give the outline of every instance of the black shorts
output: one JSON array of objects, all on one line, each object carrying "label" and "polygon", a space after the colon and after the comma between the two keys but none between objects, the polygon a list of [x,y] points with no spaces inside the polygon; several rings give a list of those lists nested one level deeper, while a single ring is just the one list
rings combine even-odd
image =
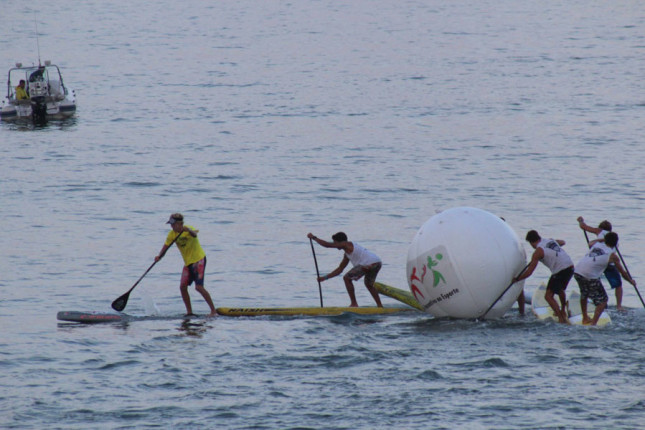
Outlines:
[{"label": "black shorts", "polygon": [[552,275],[549,279],[547,286],[547,290],[551,290],[554,294],[558,294],[566,289],[568,284],[574,273],[574,268],[575,267],[571,266],[558,272]]}]

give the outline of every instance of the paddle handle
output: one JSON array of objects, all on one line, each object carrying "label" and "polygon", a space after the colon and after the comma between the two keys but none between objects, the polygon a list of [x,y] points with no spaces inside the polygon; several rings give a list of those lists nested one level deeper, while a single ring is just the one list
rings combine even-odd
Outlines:
[{"label": "paddle handle", "polygon": [[320,303],[321,309],[323,306],[323,301],[321,284],[319,280],[318,279],[320,277],[318,265],[312,238],[310,238],[310,243],[313,257],[315,265],[317,277],[318,287],[319,287]]}]

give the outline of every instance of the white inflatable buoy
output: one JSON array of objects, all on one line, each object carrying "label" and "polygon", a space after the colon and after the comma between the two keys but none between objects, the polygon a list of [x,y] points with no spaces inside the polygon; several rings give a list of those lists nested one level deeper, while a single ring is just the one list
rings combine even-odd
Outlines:
[{"label": "white inflatable buoy", "polygon": [[[508,224],[499,217],[481,209],[466,207],[457,207],[442,212],[430,218],[415,235],[409,248],[407,262],[407,277],[410,290],[425,311],[437,317],[472,318],[481,317],[505,290],[526,265],[526,254],[518,237]],[[512,286],[486,315],[487,319],[502,317],[513,304],[522,290],[524,282],[520,281]]]}]

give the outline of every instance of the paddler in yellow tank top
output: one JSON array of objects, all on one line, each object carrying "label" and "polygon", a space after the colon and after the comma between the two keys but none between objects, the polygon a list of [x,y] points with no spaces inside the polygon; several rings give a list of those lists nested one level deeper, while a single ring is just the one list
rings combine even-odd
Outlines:
[{"label": "paddler in yellow tank top", "polygon": [[170,217],[167,223],[171,225],[172,229],[169,233],[159,255],[155,257],[155,261],[159,261],[165,254],[171,245],[176,242],[185,264],[182,274],[180,284],[180,292],[186,308],[186,316],[193,316],[191,301],[188,291],[188,287],[193,281],[195,284],[195,288],[203,297],[209,306],[211,311],[209,316],[216,316],[217,313],[209,293],[204,287],[204,279],[206,263],[206,255],[199,242],[197,235],[198,231],[191,226],[184,225],[183,219],[183,215],[179,213],[174,213]]}]

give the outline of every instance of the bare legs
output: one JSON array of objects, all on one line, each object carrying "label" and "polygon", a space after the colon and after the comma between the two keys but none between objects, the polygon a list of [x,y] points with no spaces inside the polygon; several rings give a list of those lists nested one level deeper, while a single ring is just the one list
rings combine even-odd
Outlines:
[{"label": "bare legs", "polygon": [[524,316],[525,312],[525,300],[524,291],[522,290],[519,295],[517,301],[520,315]]},{"label": "bare legs", "polygon": [[605,309],[607,305],[606,301],[600,304],[601,305],[596,306],[593,318],[591,322],[591,325],[595,326],[599,320],[600,316]]},{"label": "bare legs", "polygon": [[615,288],[615,293],[617,305],[616,308],[620,311],[624,310],[622,306],[622,302],[623,290],[622,286],[619,286]]},{"label": "bare legs", "polygon": [[[359,307],[356,299],[354,286],[352,280],[348,277],[344,275],[343,279],[351,302],[349,307]],[[369,285],[366,279],[365,285],[368,290],[374,299],[378,307],[383,307],[383,306],[380,300],[379,294],[373,284]]]},{"label": "bare legs", "polygon": [[203,285],[196,285],[196,291],[198,291],[203,297],[207,303],[211,311],[212,312],[208,315],[211,316],[216,316],[217,314],[216,310],[213,303],[210,295],[208,291],[205,289]]},{"label": "bare legs", "polygon": [[377,307],[383,307],[382,303],[381,303],[378,291],[376,289],[373,284],[371,285],[368,284],[367,279],[364,284],[374,299],[377,305]]},{"label": "bare legs", "polygon": [[580,305],[582,313],[582,321],[583,325],[588,325],[591,323],[591,319],[588,317],[587,308],[587,298],[580,297]]},{"label": "bare legs", "polygon": [[[204,299],[207,303],[210,308],[211,312],[208,316],[216,316],[217,314],[216,310],[212,301],[212,299],[208,291],[204,287],[203,285],[196,285],[196,290],[202,295]],[[183,285],[183,283],[180,287],[181,295],[186,308],[187,315],[193,315],[191,301],[188,291],[188,285]]]},{"label": "bare legs", "polygon": [[590,325],[595,326],[604,310],[606,309],[607,305],[607,301],[604,302],[596,306],[595,309],[594,314],[592,319],[589,318],[587,311],[587,298],[581,298],[580,301],[582,313],[583,320],[582,321],[583,325]]},{"label": "bare legs", "polygon": [[561,302],[561,306],[558,305],[554,297],[553,290],[547,289],[545,296],[545,300],[547,301],[557,317],[560,323],[567,323],[568,320],[565,309],[566,303],[566,295],[564,291],[561,291],[558,295]]},{"label": "bare legs", "polygon": [[358,307],[357,300],[356,301],[355,291],[352,280],[350,279],[346,276],[344,276],[343,279],[351,302],[349,307]]}]

